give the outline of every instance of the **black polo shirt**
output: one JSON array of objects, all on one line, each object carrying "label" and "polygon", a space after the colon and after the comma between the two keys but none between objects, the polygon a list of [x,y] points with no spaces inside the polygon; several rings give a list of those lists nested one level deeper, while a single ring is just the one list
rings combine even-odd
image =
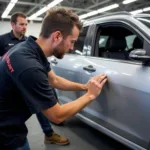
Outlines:
[{"label": "black polo shirt", "polygon": [[53,93],[53,91],[49,84],[48,77],[48,73],[51,69],[46,57],[41,49],[37,43],[35,42],[36,38],[30,36],[27,40],[16,45],[5,54],[0,62],[0,150],[4,145],[4,149],[11,149],[22,146],[24,144],[27,133],[27,129],[25,125],[25,121],[34,113],[37,113],[41,111],[49,108],[55,105],[57,101]]},{"label": "black polo shirt", "polygon": [[2,35],[0,35],[0,56],[2,56],[15,45],[26,40],[28,38],[26,36],[22,36],[24,37],[20,40],[14,36],[13,31],[10,32]]}]

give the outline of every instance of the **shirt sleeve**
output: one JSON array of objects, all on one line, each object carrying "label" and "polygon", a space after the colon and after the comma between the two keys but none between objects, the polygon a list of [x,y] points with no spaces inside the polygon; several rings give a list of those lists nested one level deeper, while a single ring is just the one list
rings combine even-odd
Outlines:
[{"label": "shirt sleeve", "polygon": [[46,68],[47,72],[51,71],[50,63],[48,61]]},{"label": "shirt sleeve", "polygon": [[3,38],[4,37],[0,36],[0,57],[2,57],[4,53],[4,45]]},{"label": "shirt sleeve", "polygon": [[47,74],[41,69],[33,68],[25,71],[19,76],[18,84],[20,92],[24,99],[27,105],[32,113],[37,113],[54,106],[57,102],[57,100],[54,94],[53,89],[50,85],[48,81],[48,77]]}]

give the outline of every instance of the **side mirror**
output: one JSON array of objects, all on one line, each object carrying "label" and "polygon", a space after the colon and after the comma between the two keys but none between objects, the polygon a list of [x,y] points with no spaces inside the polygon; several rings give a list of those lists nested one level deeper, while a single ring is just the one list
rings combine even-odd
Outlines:
[{"label": "side mirror", "polygon": [[75,50],[75,53],[79,55],[83,55],[83,53],[81,51],[77,50]]},{"label": "side mirror", "polygon": [[142,61],[144,63],[150,62],[150,55],[149,57],[146,53],[146,50],[142,49],[137,49],[132,51],[131,51],[129,55],[130,59],[135,60]]}]

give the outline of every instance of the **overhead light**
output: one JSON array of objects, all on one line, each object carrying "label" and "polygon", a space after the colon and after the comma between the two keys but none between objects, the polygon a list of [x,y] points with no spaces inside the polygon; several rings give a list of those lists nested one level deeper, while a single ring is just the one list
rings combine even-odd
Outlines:
[{"label": "overhead light", "polygon": [[[41,17],[37,17],[32,20],[36,21],[42,21],[44,19]],[[26,18],[29,20],[30,20],[28,17]]]},{"label": "overhead light", "polygon": [[136,1],[138,0],[125,0],[121,3],[126,4],[128,4]]},{"label": "overhead light", "polygon": [[129,12],[134,15],[140,13],[142,13],[144,11],[141,9],[133,11]]},{"label": "overhead light", "polygon": [[147,7],[145,8],[133,11],[129,12],[134,15],[140,13],[148,11],[150,11],[150,7]]},{"label": "overhead light", "polygon": [[54,1],[50,3],[46,6],[41,9],[29,17],[29,20],[32,20],[39,16],[45,12],[49,9],[55,6],[63,1],[64,0],[54,0]]},{"label": "overhead light", "polygon": [[9,3],[9,4],[6,9],[6,12],[10,12],[11,9],[12,11],[13,6],[14,8],[15,3]]},{"label": "overhead light", "polygon": [[99,14],[100,13],[105,12],[109,10],[111,10],[120,6],[118,4],[114,4],[109,6],[108,6],[97,10]]},{"label": "overhead light", "polygon": [[3,13],[1,17],[4,18],[6,18],[7,17],[9,13],[15,5],[16,4],[18,0],[11,0],[10,2]]},{"label": "overhead light", "polygon": [[54,0],[54,1],[50,3],[47,5],[48,9],[49,9],[55,6],[64,0]]},{"label": "overhead light", "polygon": [[4,18],[10,19],[12,17],[9,15],[6,17]]},{"label": "overhead light", "polygon": [[11,3],[15,3],[19,0],[11,0]]},{"label": "overhead light", "polygon": [[79,18],[82,19],[92,16],[98,14],[98,11],[93,11],[91,12],[90,12],[86,14],[80,15]]},{"label": "overhead light", "polygon": [[92,16],[98,14],[98,11],[94,11],[90,12],[86,14],[88,16],[86,17]]},{"label": "overhead light", "polygon": [[111,10],[120,6],[118,4],[115,4],[105,7],[99,9],[85,14],[79,16],[80,19],[83,19],[88,17],[91,16],[104,12],[109,11],[107,10]]},{"label": "overhead light", "polygon": [[2,15],[1,17],[3,18],[7,17],[7,16],[12,9],[14,7],[15,3],[9,3]]},{"label": "overhead light", "polygon": [[148,8],[144,8],[143,11],[146,12],[146,11],[150,11],[150,7],[146,7]]},{"label": "overhead light", "polygon": [[42,14],[47,11],[47,7],[46,6],[44,7],[31,16],[30,15],[29,20],[33,20],[34,19],[38,16]]},{"label": "overhead light", "polygon": [[79,18],[79,19],[83,19],[88,17],[87,14],[82,14],[84,15],[80,15]]}]

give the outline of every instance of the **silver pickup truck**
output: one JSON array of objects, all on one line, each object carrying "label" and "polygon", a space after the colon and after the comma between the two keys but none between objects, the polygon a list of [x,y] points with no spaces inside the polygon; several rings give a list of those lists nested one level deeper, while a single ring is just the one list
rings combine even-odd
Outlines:
[{"label": "silver pickup truck", "polygon": [[[150,62],[150,15],[144,14],[132,15],[125,12],[120,12],[98,17],[84,22],[84,28],[80,35],[78,40],[76,43],[73,51],[65,55],[63,59],[57,59],[53,57],[48,58],[55,73],[69,80],[81,83],[85,83],[93,76],[104,73],[108,76],[108,81],[99,97],[79,113],[77,115],[81,120],[98,130],[134,149],[145,150],[150,150]],[[63,91],[56,90],[61,103],[64,103],[72,101],[85,93],[83,92]]]}]

